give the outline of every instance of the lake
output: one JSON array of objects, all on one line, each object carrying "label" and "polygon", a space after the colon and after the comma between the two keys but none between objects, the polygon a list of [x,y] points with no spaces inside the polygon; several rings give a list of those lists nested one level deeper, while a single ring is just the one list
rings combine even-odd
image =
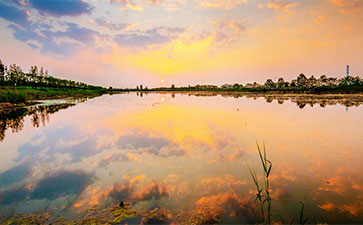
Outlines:
[{"label": "lake", "polygon": [[273,164],[270,177],[272,201],[272,211],[289,220],[296,216],[305,197],[305,214],[310,223],[320,222],[333,223],[363,223],[363,111],[361,95],[337,96],[278,95],[214,93],[124,93],[74,101],[53,101],[1,114],[0,153],[0,217],[7,218],[20,213],[38,213],[49,212],[53,218],[61,216],[72,220],[85,216],[90,209],[102,208],[125,201],[137,210],[161,209],[167,221],[178,223],[201,222],[224,223],[261,223],[258,203],[254,203],[256,190],[247,165],[255,169],[258,176],[262,180],[262,169],[256,145],[266,146],[267,157]]}]

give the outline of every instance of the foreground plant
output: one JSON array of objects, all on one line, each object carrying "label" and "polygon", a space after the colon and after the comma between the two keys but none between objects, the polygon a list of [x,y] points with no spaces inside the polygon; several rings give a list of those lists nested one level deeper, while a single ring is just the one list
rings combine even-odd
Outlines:
[{"label": "foreground plant", "polygon": [[[271,172],[272,166],[272,165],[271,161],[267,159],[265,147],[265,145],[263,145],[263,154],[262,156],[261,150],[258,144],[257,145],[260,159],[263,167],[264,183],[264,187],[262,188],[260,187],[257,176],[255,170],[248,167],[253,180],[256,187],[257,191],[255,202],[258,200],[260,204],[261,212],[262,216],[264,219],[265,224],[271,224],[271,211],[272,199],[270,195],[270,185],[269,176]],[[267,208],[267,210],[265,213],[265,208]]]},{"label": "foreground plant", "polygon": [[[263,154],[259,145],[257,142],[257,147],[259,155],[260,160],[263,168],[263,177],[264,183],[262,188],[259,183],[258,178],[254,169],[252,169],[247,165],[249,169],[250,173],[255,185],[257,191],[256,195],[255,202],[258,201],[260,206],[261,214],[265,224],[271,224],[271,217],[273,216],[281,220],[282,224],[286,224],[285,220],[277,213],[271,213],[272,199],[270,193],[270,182],[269,178],[271,173],[272,166],[272,162],[267,159],[265,144],[263,144]],[[305,224],[309,219],[304,217],[304,211],[305,207],[306,195],[304,200],[300,202],[301,204],[298,215],[297,220],[298,224]],[[295,217],[291,220],[290,224],[293,224],[295,221]]]}]

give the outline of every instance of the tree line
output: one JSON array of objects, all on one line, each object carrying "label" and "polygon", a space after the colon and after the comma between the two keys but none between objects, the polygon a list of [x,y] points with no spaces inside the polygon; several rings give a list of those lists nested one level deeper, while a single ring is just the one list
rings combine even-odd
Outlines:
[{"label": "tree line", "polygon": [[288,91],[296,92],[304,91],[317,92],[333,91],[352,92],[363,92],[363,79],[358,76],[352,76],[340,78],[332,77],[327,77],[326,75],[322,75],[317,78],[313,76],[309,77],[302,73],[296,78],[290,81],[285,81],[284,78],[278,78],[276,82],[271,79],[267,79],[262,85],[256,82],[250,83],[244,85],[239,83],[231,84],[224,84],[220,86],[214,85],[197,85],[193,86],[189,85],[186,87],[177,87],[173,84],[169,87],[163,87],[148,89],[142,89],[142,84],[135,89],[130,89],[128,90],[145,91],[213,91],[250,91],[254,92],[277,91],[290,92]]},{"label": "tree line", "polygon": [[57,78],[48,74],[48,71],[41,67],[40,66],[40,70],[37,66],[31,66],[31,67],[28,73],[24,72],[18,65],[14,64],[8,66],[4,65],[0,58],[0,86],[25,86],[42,87],[65,88],[75,88],[94,89],[103,88],[99,86],[88,85],[82,82],[78,82],[76,81]]}]

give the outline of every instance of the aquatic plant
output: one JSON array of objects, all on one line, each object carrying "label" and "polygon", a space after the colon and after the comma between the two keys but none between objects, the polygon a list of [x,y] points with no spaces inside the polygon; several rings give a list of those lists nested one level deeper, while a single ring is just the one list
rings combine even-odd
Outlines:
[{"label": "aquatic plant", "polygon": [[[261,149],[258,143],[256,142],[260,160],[263,168],[263,173],[264,187],[260,186],[255,170],[251,168],[247,165],[257,191],[256,195],[255,202],[258,201],[260,206],[261,214],[265,224],[271,224],[271,218],[274,217],[280,220],[283,224],[287,224],[283,218],[280,214],[271,212],[272,207],[272,203],[270,183],[269,177],[270,177],[272,166],[272,162],[267,159],[265,144],[263,144],[263,152],[262,154]],[[297,222],[302,225],[307,223],[309,218],[304,216],[306,199],[306,194],[304,200],[300,201],[300,205],[299,210],[297,217]],[[289,224],[294,224],[296,219],[294,216]]]},{"label": "aquatic plant", "polygon": [[[262,155],[260,147],[257,142],[257,146],[259,154],[260,159],[263,167],[264,183],[264,188],[260,187],[256,173],[254,169],[252,169],[248,166],[250,173],[252,177],[257,190],[257,192],[255,202],[258,200],[260,204],[261,213],[264,220],[265,224],[271,224],[271,211],[272,199],[270,195],[270,185],[269,176],[271,172],[272,166],[272,165],[271,161],[267,159],[265,147],[265,143],[263,146],[263,155]],[[264,209],[267,208],[267,211]]]}]

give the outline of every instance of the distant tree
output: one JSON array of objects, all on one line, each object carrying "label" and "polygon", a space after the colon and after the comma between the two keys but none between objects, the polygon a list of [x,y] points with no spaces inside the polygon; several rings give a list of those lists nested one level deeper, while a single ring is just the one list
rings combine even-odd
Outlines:
[{"label": "distant tree", "polygon": [[273,79],[267,79],[264,85],[266,86],[264,87],[271,88],[275,88],[276,86],[276,84],[271,80]]},{"label": "distant tree", "polygon": [[6,67],[2,62],[0,58],[0,85],[4,85],[5,81],[5,75]]},{"label": "distant tree", "polygon": [[139,86],[137,86],[136,89],[139,90]]},{"label": "distant tree", "polygon": [[31,77],[31,82],[36,83],[38,82],[37,78],[38,74],[38,70],[37,66],[31,66],[29,73]]},{"label": "distant tree", "polygon": [[290,84],[290,87],[296,87],[296,80],[292,80]]},{"label": "distant tree", "polygon": [[171,86],[171,89],[175,89],[175,85],[173,83]]},{"label": "distant tree", "polygon": [[44,70],[42,66],[39,73],[40,76],[44,76]]},{"label": "distant tree", "polygon": [[15,64],[9,66],[8,77],[9,80],[11,85],[17,85],[21,84],[22,79],[23,77],[23,73],[20,67]]},{"label": "distant tree", "polygon": [[236,83],[233,85],[234,90],[235,89],[239,89],[240,88],[240,84]]},{"label": "distant tree", "polygon": [[321,74],[320,79],[322,82],[326,82],[327,78],[327,76],[326,75],[322,75]]},{"label": "distant tree", "polygon": [[143,89],[143,85],[140,85],[140,90],[142,90]]},{"label": "distant tree", "polygon": [[285,87],[285,82],[283,78],[279,78],[277,82],[277,84],[279,88]]},{"label": "distant tree", "polygon": [[302,72],[298,77],[297,80],[297,85],[300,86],[307,86],[308,81],[306,77]]}]

